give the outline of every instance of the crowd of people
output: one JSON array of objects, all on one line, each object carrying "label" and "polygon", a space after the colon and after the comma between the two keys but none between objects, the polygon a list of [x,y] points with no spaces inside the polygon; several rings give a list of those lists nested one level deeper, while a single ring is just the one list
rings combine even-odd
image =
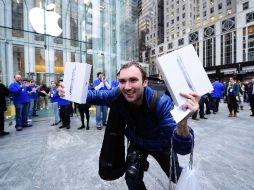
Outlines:
[{"label": "crowd of people", "polygon": [[[80,115],[82,125],[77,129],[85,129],[89,130],[89,122],[90,118],[89,109],[92,106],[88,104],[79,104],[73,103],[60,97],[58,90],[63,81],[61,80],[57,82],[52,80],[50,88],[44,84],[40,85],[37,85],[35,80],[23,79],[20,74],[15,74],[13,82],[7,88],[4,84],[0,83],[0,136],[8,135],[9,132],[4,131],[4,112],[7,111],[6,101],[6,97],[10,97],[15,107],[15,125],[16,131],[22,131],[24,128],[32,126],[32,118],[38,116],[38,110],[49,109],[49,104],[54,114],[54,121],[51,126],[62,124],[59,128],[63,128],[70,129],[70,118],[73,114],[73,112],[78,110]],[[98,71],[97,75],[98,79],[93,82],[93,87],[89,85],[88,90],[110,90],[114,88],[118,87],[118,80],[115,80],[110,83],[105,79],[104,73]],[[102,125],[105,126],[107,125],[107,120],[108,106],[96,106],[96,119],[97,129],[101,130]],[[85,119],[84,114],[87,121],[85,126]],[[48,102],[50,99],[50,105]]]},{"label": "crowd of people", "polygon": [[[237,113],[244,109],[244,102],[249,103],[251,112],[250,116],[254,118],[254,78],[251,79],[251,81],[244,81],[246,82],[237,81],[235,77],[230,77],[228,81],[227,82],[223,82],[217,79],[216,80],[212,82],[213,88],[214,90],[210,93],[208,93],[202,96],[199,103],[199,111],[193,114],[192,119],[195,120],[199,120],[197,116],[199,112],[200,119],[206,119],[208,118],[204,116],[212,113],[215,114],[219,111],[219,105],[222,99],[224,101],[223,102],[227,103],[229,112],[228,117],[237,117]],[[249,109],[249,107],[246,108]]]}]

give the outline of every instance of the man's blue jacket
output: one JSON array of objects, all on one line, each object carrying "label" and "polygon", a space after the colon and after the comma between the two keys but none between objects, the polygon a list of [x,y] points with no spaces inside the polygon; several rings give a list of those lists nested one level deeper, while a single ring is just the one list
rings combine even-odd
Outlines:
[{"label": "man's blue jacket", "polygon": [[[172,116],[170,112],[173,108],[173,103],[169,96],[165,95],[158,97],[159,98],[156,103],[155,110],[151,110],[151,104],[154,90],[149,87],[145,87],[144,92],[144,100],[148,109],[147,110],[144,115],[144,125],[140,126],[135,126],[135,125],[130,118],[130,114],[128,110],[127,102],[124,97],[124,101],[120,104],[118,106],[119,113],[125,118],[126,126],[125,130],[125,134],[128,140],[132,143],[146,150],[151,151],[162,151],[170,148],[171,142],[171,136],[173,139],[173,148],[176,153],[184,155],[190,153],[193,144],[194,138],[193,130],[189,127],[190,133],[189,137],[185,138],[177,135],[176,130],[176,123]],[[116,89],[112,90],[88,91],[87,103],[94,105],[106,105],[110,107],[115,100],[119,97],[119,91],[117,87]]]}]

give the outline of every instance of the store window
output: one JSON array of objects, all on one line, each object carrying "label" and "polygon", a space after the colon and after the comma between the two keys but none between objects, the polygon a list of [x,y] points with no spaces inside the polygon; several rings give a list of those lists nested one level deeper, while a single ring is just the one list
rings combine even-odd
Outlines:
[{"label": "store window", "polygon": [[182,38],[178,40],[178,46],[184,45],[184,38]]},{"label": "store window", "polygon": [[71,46],[76,47],[78,47],[79,43],[78,45],[78,15],[77,13],[78,7],[76,2],[72,2],[71,4],[70,19],[70,32]]},{"label": "store window", "polygon": [[23,76],[21,77],[25,77],[25,68],[24,51],[24,46],[20,45],[13,45],[13,70],[14,74],[19,73]]},{"label": "store window", "polygon": [[[55,4],[57,5],[56,6],[54,10],[56,12],[60,15],[61,15],[61,17],[58,21],[58,24],[60,28],[63,28],[62,23],[62,18],[63,20],[62,13],[62,3],[60,2]],[[63,44],[63,40],[62,36],[63,38],[63,33],[61,33],[58,37],[54,38],[54,43],[59,44]]]},{"label": "store window", "polygon": [[62,74],[64,73],[63,60],[63,51],[59,50],[55,50],[55,57],[54,64],[55,62],[54,67],[54,72],[57,74]]},{"label": "store window", "polygon": [[246,16],[246,22],[248,23],[254,21],[254,12],[249,12],[251,13],[247,13]]},{"label": "store window", "polygon": [[243,10],[247,10],[249,7],[249,2],[247,2],[249,1],[245,2],[242,4],[243,8]]},{"label": "store window", "polygon": [[244,27],[243,30],[243,62],[247,61],[246,60],[246,27]]},{"label": "store window", "polygon": [[23,0],[18,0],[20,1],[14,0],[12,0],[12,28],[13,28],[12,32],[12,36],[20,38],[23,38],[24,36],[24,31],[23,33],[24,27],[24,19],[23,4]]},{"label": "store window", "polygon": [[222,3],[219,3],[218,6],[218,10],[221,10],[222,8]]},{"label": "store window", "polygon": [[75,55],[76,54],[72,52],[71,55],[71,62],[75,62],[76,60]]},{"label": "store window", "polygon": [[45,57],[45,49],[37,47],[35,49],[35,72],[40,73],[44,73],[46,72]]},{"label": "store window", "polygon": [[248,61],[254,61],[254,25],[250,26],[248,28]]}]

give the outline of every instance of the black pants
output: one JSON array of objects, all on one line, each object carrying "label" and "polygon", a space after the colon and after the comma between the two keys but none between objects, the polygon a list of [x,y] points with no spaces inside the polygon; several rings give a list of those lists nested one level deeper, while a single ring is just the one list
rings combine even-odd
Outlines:
[{"label": "black pants", "polygon": [[86,104],[78,104],[78,106],[77,104],[78,110],[80,114],[82,125],[83,126],[85,126],[84,121],[84,113],[86,116],[87,122],[87,126],[89,126],[89,121],[90,117],[89,110],[90,106]]},{"label": "black pants", "polygon": [[4,111],[0,110],[0,132],[3,132],[4,130]]},{"label": "black pants", "polygon": [[[165,151],[155,152],[142,150],[144,153],[145,154],[153,156],[157,162],[158,162],[162,169],[169,178],[170,164],[170,147],[169,149]],[[147,190],[143,181],[143,177],[139,179],[136,179],[132,178],[126,174],[125,177],[126,183],[129,189],[130,190]],[[172,164],[173,166],[171,170],[171,181],[175,183],[176,182],[175,177],[174,162],[175,162],[177,179],[179,179],[182,169],[179,165],[178,159],[176,154],[174,153],[173,152],[174,160],[176,161],[173,162],[172,160]],[[132,145],[131,144],[128,150],[128,153],[130,149],[135,149],[136,147]]]},{"label": "black pants", "polygon": [[237,105],[238,107],[237,101],[235,96],[228,96],[227,100],[228,102],[228,107],[230,114],[231,112],[231,115],[233,110],[235,115],[237,112]]},{"label": "black pants", "polygon": [[60,111],[59,109],[60,113],[60,116],[62,121],[62,125],[65,126],[70,125],[70,105],[63,105],[61,106],[60,107]]},{"label": "black pants", "polygon": [[249,97],[250,106],[251,108],[252,114],[254,114],[254,96],[252,93]]}]

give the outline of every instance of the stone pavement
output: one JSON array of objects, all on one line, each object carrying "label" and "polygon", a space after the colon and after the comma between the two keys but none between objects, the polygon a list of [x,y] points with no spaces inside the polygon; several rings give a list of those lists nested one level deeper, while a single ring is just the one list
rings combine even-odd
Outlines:
[{"label": "stone pavement", "polygon": [[[71,119],[71,129],[59,129],[55,126],[53,127],[49,126],[52,121],[51,112],[48,112],[48,117],[38,118],[33,122],[33,127],[27,128],[20,132],[16,132],[13,125],[5,128],[12,134],[0,139],[0,190],[34,190],[38,189],[47,190],[126,190],[127,188],[123,177],[118,180],[110,182],[101,180],[98,174],[98,159],[102,141],[104,130],[98,131],[95,126],[95,120],[94,115],[91,117],[90,130],[76,130],[80,125],[79,117],[75,116]],[[189,124],[195,131],[194,167],[197,172],[198,177],[204,190],[249,190],[254,189],[254,117],[249,117],[250,113],[249,106],[246,104],[243,111],[239,113],[237,118],[227,118],[228,112],[225,104],[221,103],[220,111],[215,115],[207,115],[208,119],[196,121],[190,119]],[[164,190],[168,189],[168,179],[153,158],[149,157],[150,166],[148,172],[145,173],[144,181],[149,190]],[[181,165],[187,165],[189,156],[180,156],[180,161]]]}]

